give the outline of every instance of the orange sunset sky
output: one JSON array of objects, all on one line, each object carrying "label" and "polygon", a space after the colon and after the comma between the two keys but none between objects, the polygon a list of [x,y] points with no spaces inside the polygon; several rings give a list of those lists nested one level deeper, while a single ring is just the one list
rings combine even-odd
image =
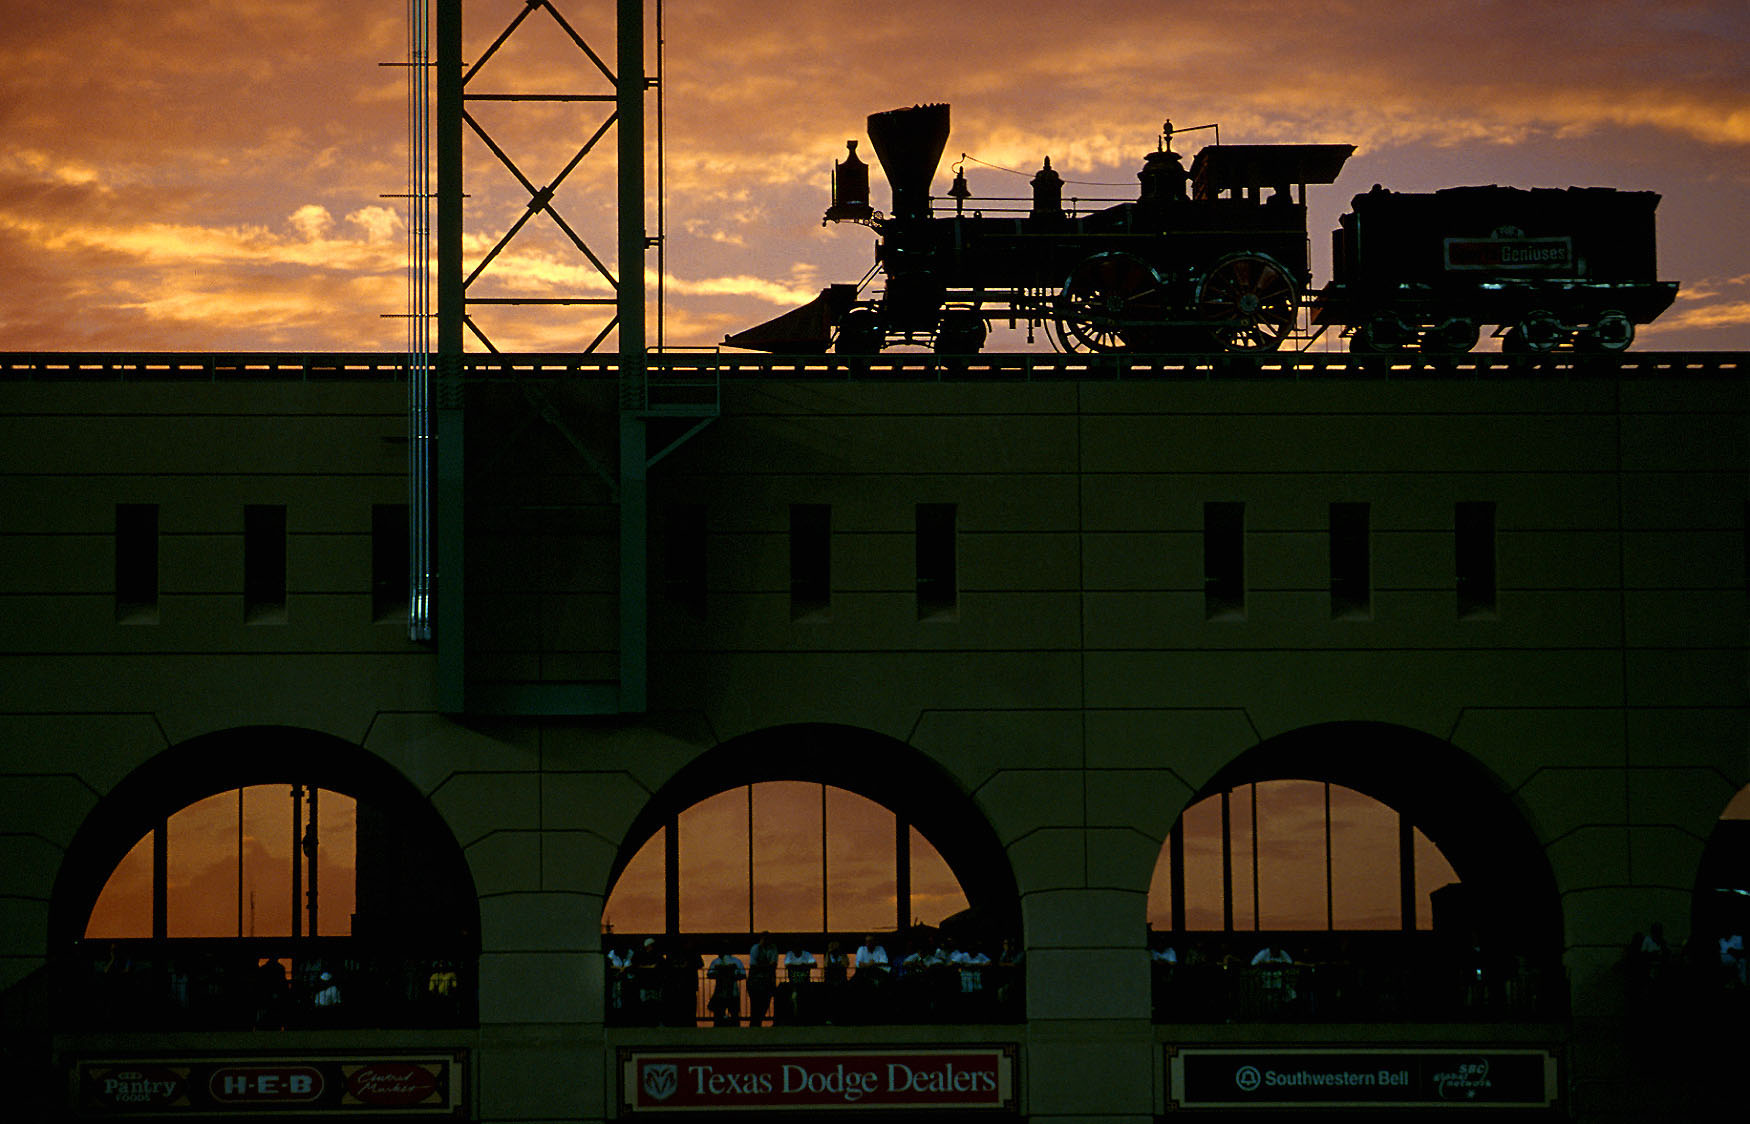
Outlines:
[{"label": "orange sunset sky", "polygon": [[[1074,195],[1135,197],[1135,173],[1166,117],[1183,126],[1219,122],[1224,142],[1353,142],[1358,150],[1338,184],[1309,192],[1315,284],[1327,274],[1328,232],[1350,197],[1377,183],[1406,191],[1473,183],[1610,186],[1660,191],[1660,272],[1683,285],[1676,306],[1640,337],[1644,349],[1743,349],[1750,341],[1750,7],[1737,0],[1404,0],[1392,4],[1329,0],[1115,0],[1094,7],[1020,0],[952,4],[671,0],[665,5],[666,343],[703,346],[811,298],[824,283],[857,280],[872,260],[867,230],[821,227],[831,165],[871,112],[928,100],[952,103],[955,122],[937,192],[957,154],[1029,173],[1049,154]],[[394,193],[406,190],[405,80],[406,34],[406,0],[91,0],[47,6],[10,0],[0,27],[0,259],[0,350],[400,350],[405,293],[405,223]],[[540,11],[469,89],[600,91],[600,78]],[[600,121],[599,109],[545,108],[522,116],[485,104],[476,113],[536,183],[550,179]],[[603,295],[605,285],[543,229],[495,264],[480,293]],[[468,160],[470,266],[521,207],[513,179],[472,140]],[[554,203],[613,267],[612,160],[579,167]],[[502,349],[581,349],[600,325],[583,313],[521,317],[507,312],[487,328]],[[520,0],[467,0],[465,56],[472,60],[523,5]],[[611,1],[556,0],[570,22],[611,61]],[[1025,179],[968,163],[975,195],[1024,195]],[[1178,144],[1191,152],[1212,137],[1199,131]]]}]

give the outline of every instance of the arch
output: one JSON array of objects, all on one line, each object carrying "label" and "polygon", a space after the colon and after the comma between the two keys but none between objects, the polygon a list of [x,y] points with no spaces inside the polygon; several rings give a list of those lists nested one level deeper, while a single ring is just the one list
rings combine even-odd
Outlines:
[{"label": "arch", "polygon": [[1442,852],[1465,887],[1464,900],[1469,923],[1489,939],[1541,957],[1559,955],[1562,938],[1560,902],[1554,874],[1543,847],[1515,802],[1496,777],[1469,755],[1443,739],[1405,727],[1375,722],[1332,722],[1277,735],[1245,751],[1220,770],[1196,794],[1195,800],[1249,783],[1273,780],[1327,781],[1350,788],[1405,814]]},{"label": "arch", "polygon": [[1741,943],[1750,933],[1750,783],[1738,790],[1722,810],[1709,835],[1698,866],[1691,907],[1691,938],[1706,948],[1709,944],[1736,935]]},{"label": "arch", "polygon": [[459,945],[457,952],[475,956],[479,950],[479,907],[472,876],[459,845],[434,806],[399,772],[375,755],[332,735],[291,726],[240,727],[198,736],[162,752],[134,770],[98,802],[72,838],[53,885],[49,914],[50,950],[65,951],[77,944],[108,877],[135,844],[174,811],[219,792],[263,784],[311,784],[381,808],[403,837],[417,841],[420,862],[432,877],[419,888],[426,898],[419,917],[404,917],[405,926],[437,921]]},{"label": "arch", "polygon": [[628,829],[610,873],[609,893],[640,848],[683,810],[728,789],[768,781],[800,781],[824,784],[866,797],[906,820],[934,846],[954,873],[981,928],[1019,932],[1019,894],[1008,856],[982,812],[936,761],[911,746],[890,737],[856,727],[815,723],[775,727],[740,735],[711,748],[682,769],[652,797]]}]

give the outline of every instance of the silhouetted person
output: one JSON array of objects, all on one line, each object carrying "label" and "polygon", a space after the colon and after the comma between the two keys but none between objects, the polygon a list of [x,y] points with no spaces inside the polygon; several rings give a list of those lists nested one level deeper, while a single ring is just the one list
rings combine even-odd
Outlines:
[{"label": "silhouetted person", "polygon": [[662,976],[663,962],[654,938],[646,938],[641,947],[634,951],[628,975],[635,998],[633,1021],[636,1025],[655,1025],[659,1015],[663,984]]},{"label": "silhouetted person", "polygon": [[713,986],[707,1005],[715,1026],[733,1026],[738,1024],[741,997],[740,982],[747,974],[741,960],[724,950],[707,968],[707,975]]},{"label": "silhouetted person", "polygon": [[810,999],[810,985],[816,960],[812,954],[798,947],[784,954],[783,963],[785,979],[779,990],[779,1008],[787,1021],[794,1022],[813,1021],[814,1015]]},{"label": "silhouetted person", "polygon": [[779,953],[769,934],[761,933],[750,951],[748,970],[748,988],[750,1004],[749,1025],[760,1026],[770,1012],[776,994]]},{"label": "silhouetted person", "polygon": [[289,996],[289,978],[284,964],[279,959],[264,959],[257,966],[255,977],[256,1017],[255,1026],[265,1029],[276,1029],[284,1025],[285,1009]]}]

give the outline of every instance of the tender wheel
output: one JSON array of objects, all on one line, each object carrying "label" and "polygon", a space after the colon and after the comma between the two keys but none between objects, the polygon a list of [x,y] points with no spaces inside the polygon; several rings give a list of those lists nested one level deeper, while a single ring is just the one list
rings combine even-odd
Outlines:
[{"label": "tender wheel", "polygon": [[1061,349],[1071,352],[1113,352],[1135,345],[1137,333],[1146,333],[1146,324],[1163,320],[1166,306],[1165,284],[1152,266],[1134,255],[1121,252],[1108,252],[1092,255],[1074,267],[1057,300],[1056,335]]},{"label": "tender wheel", "polygon": [[1349,351],[1356,354],[1391,354],[1404,351],[1415,336],[1413,330],[1397,317],[1392,315],[1377,315],[1355,328],[1350,337]]},{"label": "tender wheel", "polygon": [[1264,254],[1238,253],[1219,259],[1204,277],[1196,294],[1198,318],[1212,322],[1212,331],[1216,346],[1229,351],[1275,351],[1295,327],[1299,306],[1299,295],[1288,269]]},{"label": "tender wheel", "polygon": [[1619,311],[1612,310],[1602,313],[1596,321],[1576,335],[1576,346],[1586,350],[1611,353],[1625,350],[1633,342],[1635,335],[1635,325],[1627,315]]},{"label": "tender wheel", "polygon": [[1467,353],[1476,346],[1480,337],[1479,327],[1474,321],[1462,318],[1452,318],[1427,331],[1424,344],[1425,350],[1446,353]]},{"label": "tender wheel", "polygon": [[879,318],[873,307],[858,307],[847,311],[841,322],[834,349],[837,354],[874,354],[880,351],[885,341]]},{"label": "tender wheel", "polygon": [[1503,335],[1502,351],[1517,354],[1544,354],[1554,349],[1562,342],[1566,334],[1559,321],[1550,312],[1538,311],[1529,314]]},{"label": "tender wheel", "polygon": [[978,353],[984,344],[987,334],[985,323],[977,312],[965,309],[954,309],[944,312],[938,327],[935,342],[935,350],[938,354],[951,355],[970,355]]}]

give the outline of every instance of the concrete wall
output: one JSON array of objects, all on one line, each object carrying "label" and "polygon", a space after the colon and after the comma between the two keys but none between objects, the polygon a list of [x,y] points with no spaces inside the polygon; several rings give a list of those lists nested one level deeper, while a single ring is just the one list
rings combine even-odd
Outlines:
[{"label": "concrete wall", "polygon": [[[703,620],[656,594],[651,603],[651,713],[643,719],[461,719],[436,713],[434,656],[370,614],[370,505],[405,499],[404,386],[386,382],[10,382],[0,385],[0,878],[0,985],[26,980],[44,962],[49,905],[61,855],[99,798],[144,761],[195,736],[244,726],[283,725],[337,736],[386,761],[430,797],[466,853],[482,903],[481,1028],[471,1033],[481,1120],[590,1119],[611,1111],[615,1090],[603,1010],[598,931],[611,870],[635,815],[683,767],[726,740],[795,723],[829,723],[887,736],[930,757],[995,830],[1019,887],[1029,967],[1021,1105],[1034,1120],[1142,1120],[1162,1109],[1159,1037],[1150,1023],[1144,922],[1150,876],[1169,826],[1215,773],[1254,745],[1325,722],[1375,722],[1446,742],[1487,770],[1538,839],[1554,875],[1575,1002],[1573,1102],[1582,1119],[1604,1119],[1619,1096],[1620,947],[1655,919],[1681,939],[1701,851],[1723,806],[1747,780],[1745,507],[1750,497],[1750,426],[1743,378],[1617,379],[1067,382],[1016,385],[759,382],[726,385],[723,416],[652,472],[653,525],[672,502],[705,505],[708,605]],[[117,622],[112,584],[115,504],[160,505],[160,609],[156,623]],[[288,596],[284,623],[246,623],[241,600],[242,506],[286,505]],[[1453,504],[1496,503],[1500,609],[1492,618],[1459,619],[1453,585]],[[1372,619],[1332,620],[1327,587],[1329,503],[1371,505]],[[791,503],[832,505],[832,604],[829,619],[790,619],[787,530]],[[1202,577],[1203,503],[1246,504],[1245,619],[1205,620]],[[914,505],[957,504],[959,600],[954,619],[917,619]],[[585,465],[561,474],[566,443],[540,423],[506,442],[503,471],[596,510],[605,502]],[[603,631],[558,609],[520,631],[548,675],[601,664]],[[583,514],[543,547],[571,558],[613,557],[603,521]],[[601,603],[604,577],[558,565],[538,578],[557,606]],[[492,512],[470,548],[471,584],[520,557],[487,534],[515,513]],[[611,434],[613,421],[556,388],[577,432]]]}]

